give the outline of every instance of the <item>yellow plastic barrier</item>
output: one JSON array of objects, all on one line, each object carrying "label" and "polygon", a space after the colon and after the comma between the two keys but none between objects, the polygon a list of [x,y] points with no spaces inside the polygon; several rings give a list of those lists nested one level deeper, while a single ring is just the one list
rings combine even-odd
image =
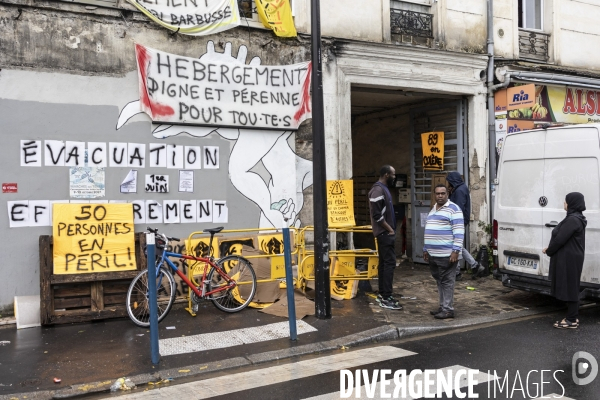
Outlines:
[{"label": "yellow plastic barrier", "polygon": [[[377,244],[375,240],[375,249],[332,250],[329,252],[330,262],[330,281],[337,281],[364,280],[369,280],[378,276],[377,266],[379,261],[378,256]],[[314,231],[314,226],[308,226],[301,229],[299,233],[300,246],[298,276],[299,286],[305,291],[308,282],[315,279],[314,274],[314,250],[308,250],[306,247],[306,231]],[[328,232],[355,233],[372,233],[371,226],[354,226],[356,227],[334,228],[330,228]],[[357,258],[366,258],[367,270],[360,272],[356,272],[356,266]]]},{"label": "yellow plastic barrier", "polygon": [[[241,229],[223,230],[213,240],[212,253],[215,259],[229,255],[238,254],[250,260],[257,259],[269,259],[271,264],[270,277],[257,279],[257,284],[278,281],[281,288],[285,288],[285,269],[282,234],[280,230],[269,228],[254,228],[252,229]],[[348,282],[343,281],[367,280],[377,277],[378,249],[331,250],[329,254],[331,262],[330,269],[330,279],[345,287]],[[292,247],[292,264],[298,267],[297,276],[294,280],[294,286],[305,291],[307,286],[307,281],[314,281],[314,250],[306,248],[306,232],[314,232],[314,226],[299,228],[290,227]],[[192,232],[186,241],[186,253],[194,256],[198,255],[207,256],[210,250],[208,246],[211,235],[203,232]],[[202,274],[205,264],[198,262],[191,262],[188,271],[188,276],[194,285],[200,286],[201,282],[196,281]],[[372,233],[371,226],[355,226],[357,227],[329,228],[329,232],[352,233]],[[242,254],[242,246],[245,244],[253,246],[255,237],[258,250],[262,250],[263,254]],[[366,259],[367,271],[357,272],[356,267],[358,258]],[[219,254],[219,246],[225,244],[235,243],[228,254]],[[188,289],[188,311],[194,316],[191,296],[193,292]],[[263,308],[273,304],[253,302],[248,305],[255,308]],[[240,236],[228,236],[222,237],[221,234],[243,234]]]},{"label": "yellow plastic barrier", "polygon": [[[243,234],[239,236],[227,236],[213,239],[212,253],[216,260],[222,257],[230,255],[240,255],[252,262],[253,259],[270,259],[270,278],[257,279],[257,284],[269,282],[280,282],[280,287],[285,288],[285,282],[281,282],[285,277],[285,266],[283,248],[283,239],[281,230],[270,228],[254,228],[252,229],[241,229],[223,230],[218,234]],[[192,232],[186,241],[186,254],[197,256],[198,252],[198,244],[205,251],[204,256],[207,256],[210,234],[202,232]],[[204,263],[193,262],[189,265],[188,276],[194,285],[200,286],[201,282],[196,281],[203,275]],[[299,252],[296,228],[292,227],[290,229],[292,248],[292,262],[296,265],[297,256]],[[235,242],[232,252],[225,254],[219,254],[219,244]],[[265,254],[247,254],[242,252],[243,245],[247,245],[263,252]],[[191,315],[195,316],[192,307],[192,290],[188,289],[188,311]],[[265,308],[273,303],[265,303],[251,302],[249,306],[255,308]],[[256,247],[253,245],[256,237]]]}]

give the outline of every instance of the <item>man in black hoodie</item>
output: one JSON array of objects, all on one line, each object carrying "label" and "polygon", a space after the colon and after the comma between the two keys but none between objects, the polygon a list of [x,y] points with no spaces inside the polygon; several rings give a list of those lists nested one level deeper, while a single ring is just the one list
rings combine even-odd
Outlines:
[{"label": "man in black hoodie", "polygon": [[[464,220],[465,233],[467,232],[469,221],[470,223],[471,205],[470,194],[467,186],[464,182],[459,172],[453,171],[448,173],[446,179],[451,190],[449,200],[453,202],[459,206],[463,214]],[[483,268],[471,255],[463,246],[462,252],[462,256],[474,274],[478,274],[482,272]],[[457,281],[462,279],[462,275],[460,271],[460,265],[457,263],[457,270],[456,279]]]},{"label": "man in black hoodie", "polygon": [[396,176],[394,167],[388,165],[383,165],[380,171],[380,178],[372,187],[368,195],[372,230],[377,242],[379,256],[378,275],[379,293],[376,299],[377,303],[383,308],[398,310],[403,309],[399,302],[392,297],[393,286],[392,288],[394,271],[396,264],[395,246],[396,222],[391,193],[389,189],[393,184]]}]

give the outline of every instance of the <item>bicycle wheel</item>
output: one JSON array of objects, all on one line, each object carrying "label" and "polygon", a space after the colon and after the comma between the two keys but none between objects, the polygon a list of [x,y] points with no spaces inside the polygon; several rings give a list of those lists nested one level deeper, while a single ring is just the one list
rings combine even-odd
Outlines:
[{"label": "bicycle wheel", "polygon": [[[149,301],[148,271],[144,270],[137,275],[131,283],[127,293],[126,306],[129,317],[135,324],[141,327],[148,327],[150,324]],[[158,322],[160,322],[169,312],[174,302],[176,291],[175,281],[170,271],[162,266],[157,273],[157,298]]]},{"label": "bicycle wheel", "polygon": [[[217,292],[211,295],[210,298],[218,309],[227,312],[236,312],[245,308],[252,300],[256,291],[257,282],[255,273],[249,261],[243,257],[237,256],[228,256],[217,261],[216,265],[237,283],[235,287]],[[221,287],[228,285],[228,282],[217,272],[215,268],[212,268],[208,276],[209,286],[209,291],[215,290]]]}]

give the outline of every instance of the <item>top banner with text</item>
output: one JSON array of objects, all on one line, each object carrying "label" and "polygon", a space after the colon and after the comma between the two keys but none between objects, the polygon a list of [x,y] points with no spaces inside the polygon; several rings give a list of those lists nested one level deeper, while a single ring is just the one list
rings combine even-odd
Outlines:
[{"label": "top banner with text", "polygon": [[240,18],[237,0],[127,0],[131,3],[153,21],[169,29],[184,34],[199,36],[212,34],[236,27],[240,24]]},{"label": "top banner with text", "polygon": [[311,62],[306,62],[292,65],[276,66],[247,65],[236,63],[223,63],[180,56],[152,49],[136,44],[141,109],[151,117],[153,121],[177,124],[185,124],[293,130],[298,128],[301,122],[310,117],[310,88]]}]

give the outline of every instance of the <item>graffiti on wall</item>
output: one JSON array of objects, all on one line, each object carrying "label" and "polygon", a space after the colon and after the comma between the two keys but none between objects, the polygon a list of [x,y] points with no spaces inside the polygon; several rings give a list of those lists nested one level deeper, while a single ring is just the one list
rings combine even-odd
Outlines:
[{"label": "graffiti on wall", "polygon": [[[301,222],[297,217],[304,204],[303,191],[312,184],[312,162],[297,155],[288,141],[294,138],[294,131],[221,127],[189,126],[162,124],[154,127],[152,136],[162,139],[182,134],[203,138],[215,133],[225,139],[233,142],[229,159],[228,172],[231,183],[240,193],[259,207],[260,211],[259,228],[291,226],[300,226]],[[211,40],[207,45],[207,52],[198,59],[204,62],[210,61],[246,65],[247,47],[240,46],[236,57],[232,56],[232,43],[226,43],[223,53],[215,52],[214,44]],[[117,122],[117,130],[125,125],[133,116],[142,113],[140,101],[136,100],[129,103],[122,109]],[[253,66],[260,65],[260,58],[254,56],[247,65]]]}]

